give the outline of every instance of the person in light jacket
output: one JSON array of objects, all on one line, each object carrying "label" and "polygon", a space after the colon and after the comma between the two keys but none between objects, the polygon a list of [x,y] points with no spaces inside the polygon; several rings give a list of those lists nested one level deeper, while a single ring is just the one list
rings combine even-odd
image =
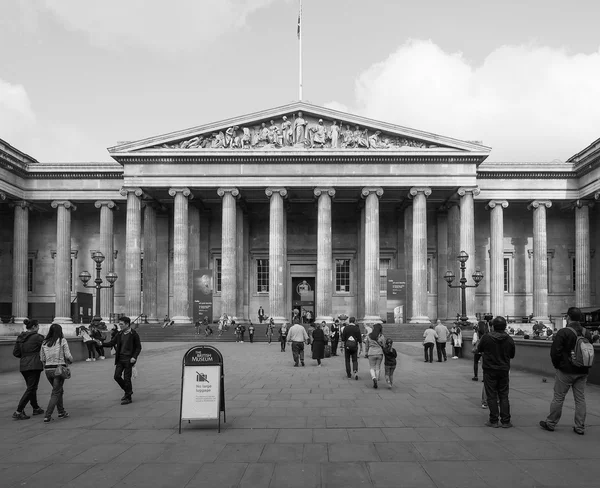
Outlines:
[{"label": "person in light jacket", "polygon": [[52,413],[57,407],[59,419],[64,419],[70,416],[64,407],[63,399],[64,393],[64,378],[55,375],[56,368],[59,366],[65,366],[73,362],[73,358],[70,351],[67,340],[64,338],[61,325],[54,323],[50,326],[48,333],[43,342],[40,353],[40,359],[44,366],[46,377],[52,387],[52,393],[45,414],[44,423],[49,423],[52,419]]}]

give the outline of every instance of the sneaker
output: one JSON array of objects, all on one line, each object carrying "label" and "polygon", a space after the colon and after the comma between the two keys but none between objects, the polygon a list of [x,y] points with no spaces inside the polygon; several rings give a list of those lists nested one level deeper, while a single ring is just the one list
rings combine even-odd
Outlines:
[{"label": "sneaker", "polygon": [[378,384],[377,379],[373,378],[373,388],[377,389],[378,388]]},{"label": "sneaker", "polygon": [[498,428],[499,426],[498,422],[495,422],[487,421],[484,425],[488,427],[494,428]]},{"label": "sneaker", "polygon": [[58,414],[58,418],[61,419],[63,419],[69,417],[69,413],[65,411],[63,412]]},{"label": "sneaker", "polygon": [[358,380],[358,374],[356,370],[354,373],[354,376],[355,380]]},{"label": "sneaker", "polygon": [[39,415],[44,413],[44,409],[38,407],[38,408],[33,409],[33,415]]},{"label": "sneaker", "polygon": [[305,367],[305,363],[303,362],[301,362],[302,367]]},{"label": "sneaker", "polygon": [[125,405],[133,403],[132,402],[132,401],[131,397],[129,397],[125,398],[125,399],[121,401],[121,405]]},{"label": "sneaker", "polygon": [[444,357],[444,361],[447,361],[447,357]]},{"label": "sneaker", "polygon": [[29,416],[23,412],[14,412],[12,417],[16,420],[23,420],[30,419],[30,416]]},{"label": "sneaker", "polygon": [[99,359],[104,360],[106,359],[105,356],[100,356]]},{"label": "sneaker", "polygon": [[458,356],[453,356],[452,359],[458,359]]},{"label": "sneaker", "polygon": [[488,405],[486,403],[482,403],[481,406],[481,408],[486,409],[488,408]]},{"label": "sneaker", "polygon": [[555,430],[554,427],[550,426],[546,421],[540,421],[539,424],[541,428],[547,431],[552,432]]},{"label": "sneaker", "polygon": [[513,426],[514,425],[510,422],[506,423],[502,423],[501,426],[501,427],[506,429],[507,428],[512,428]]},{"label": "sneaker", "polygon": [[319,364],[318,363],[317,367],[321,367],[323,365]]},{"label": "sneaker", "polygon": [[96,361],[96,358],[92,358],[92,361]]},{"label": "sneaker", "polygon": [[577,434],[579,435],[583,435],[585,434],[584,430],[580,429],[576,427],[573,427],[573,431]]},{"label": "sneaker", "polygon": [[294,363],[294,367],[298,367],[300,365],[296,363],[295,365]]},{"label": "sneaker", "polygon": [[89,362],[93,361],[92,360],[91,358],[88,358],[84,361]]},{"label": "sneaker", "polygon": [[478,381],[478,377],[477,376],[473,376],[475,377],[472,377],[472,381]]},{"label": "sneaker", "polygon": [[349,373],[347,376],[348,379],[351,379],[351,375]]},{"label": "sneaker", "polygon": [[44,417],[43,421],[44,423],[48,423],[52,421],[52,418],[50,417]]}]

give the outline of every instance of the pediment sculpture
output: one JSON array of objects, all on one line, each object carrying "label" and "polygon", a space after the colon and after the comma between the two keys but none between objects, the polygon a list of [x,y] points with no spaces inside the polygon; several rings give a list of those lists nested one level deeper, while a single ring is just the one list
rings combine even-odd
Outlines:
[{"label": "pediment sculpture", "polygon": [[324,148],[340,150],[348,149],[363,150],[373,149],[378,150],[397,150],[405,148],[418,148],[423,149],[438,148],[438,145],[416,139],[401,137],[397,135],[355,125],[336,120],[326,121],[314,118],[306,118],[301,111],[292,115],[261,122],[254,125],[234,126],[221,130],[155,146],[149,149],[278,149],[286,148],[293,149],[303,149]]}]

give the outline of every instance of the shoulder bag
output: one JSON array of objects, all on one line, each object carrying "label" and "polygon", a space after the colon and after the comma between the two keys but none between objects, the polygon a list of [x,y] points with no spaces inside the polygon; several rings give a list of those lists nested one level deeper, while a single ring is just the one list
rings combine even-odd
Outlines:
[{"label": "shoulder bag", "polygon": [[59,363],[61,363],[61,352],[62,354],[65,365],[59,364],[56,368],[54,374],[55,377],[60,377],[64,379],[71,379],[71,373],[70,369],[66,364],[66,360],[64,356],[62,345],[62,339],[60,339],[59,348]]}]

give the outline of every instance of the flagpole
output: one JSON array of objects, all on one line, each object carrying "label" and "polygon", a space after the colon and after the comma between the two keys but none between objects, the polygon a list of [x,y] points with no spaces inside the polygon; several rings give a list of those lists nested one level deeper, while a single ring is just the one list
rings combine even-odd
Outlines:
[{"label": "flagpole", "polygon": [[299,101],[302,101],[303,96],[302,69],[302,25],[301,27],[302,21],[302,0],[299,0],[299,5],[298,28],[298,46],[299,52],[298,50],[299,68]]}]

